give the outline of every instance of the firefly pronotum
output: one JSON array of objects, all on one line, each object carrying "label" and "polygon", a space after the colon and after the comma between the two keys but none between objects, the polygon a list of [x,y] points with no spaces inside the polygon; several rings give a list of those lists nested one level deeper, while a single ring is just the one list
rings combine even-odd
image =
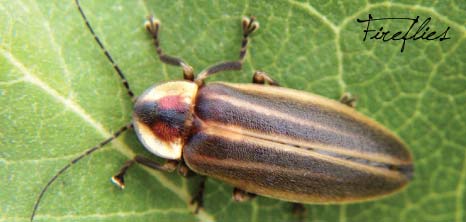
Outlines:
[{"label": "firefly pronotum", "polygon": [[[260,26],[254,17],[242,18],[243,37],[238,60],[224,62],[211,66],[195,76],[192,67],[181,59],[166,55],[160,45],[159,34],[160,22],[149,17],[145,27],[153,39],[157,54],[163,63],[182,67],[184,80],[155,84],[136,99],[132,122],[120,129],[112,136],[73,160],[59,171],[43,188],[36,202],[31,218],[33,220],[41,199],[52,183],[73,164],[107,144],[126,130],[133,128],[144,147],[154,154],[166,160],[163,164],[139,155],[126,162],[112,180],[118,187],[125,188],[124,176],[128,168],[137,163],[156,170],[169,172],[177,170],[184,175],[191,172],[204,176],[193,199],[193,203],[197,203],[196,211],[203,206],[203,194],[205,178],[211,177],[234,186],[233,197],[238,202],[259,195],[297,203],[335,203],[364,201],[377,198],[397,191],[409,182],[413,173],[412,155],[400,139],[381,125],[354,110],[352,97],[344,96],[339,102],[306,92],[282,87],[265,72],[255,71],[251,84],[216,83],[205,83],[205,79],[211,75],[230,70],[241,70],[250,36]],[[124,75],[94,32],[77,0],[76,4],[88,28],[107,58],[113,65],[130,97],[135,98]]]}]

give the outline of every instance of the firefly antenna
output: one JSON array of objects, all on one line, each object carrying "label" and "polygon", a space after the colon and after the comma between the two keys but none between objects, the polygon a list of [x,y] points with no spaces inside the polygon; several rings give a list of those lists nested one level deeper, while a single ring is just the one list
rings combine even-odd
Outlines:
[{"label": "firefly antenna", "polygon": [[[111,137],[106,139],[95,146],[87,150],[67,164],[56,173],[47,183],[41,191],[34,205],[33,211],[31,215],[31,222],[33,221],[39,205],[44,195],[48,189],[56,180],[56,179],[73,165],[75,164],[83,158],[89,155],[103,147],[110,142],[115,139],[124,132],[129,129],[133,127],[131,123],[124,126],[114,133]],[[76,5],[81,15],[84,20],[87,27],[91,33],[108,60],[110,61],[114,69],[119,76],[130,98],[134,100],[134,94],[132,91],[124,74],[119,67],[114,61],[112,57],[103,44],[99,38],[95,33],[86,16],[80,5],[79,0],[75,0]]]},{"label": "firefly antenna", "polygon": [[108,60],[110,61],[114,69],[117,73],[121,79],[122,82],[127,91],[128,95],[130,96],[133,101],[134,99],[134,94],[132,91],[124,74],[119,67],[114,61],[112,57],[94,31],[80,5],[79,0],[75,0],[75,2],[80,13],[85,22],[87,27],[91,33]]},{"label": "firefly antenna", "polygon": [[55,182],[57,178],[73,165],[77,163],[78,161],[87,156],[98,150],[115,139],[125,131],[131,128],[132,128],[132,124],[129,124],[124,126],[117,131],[109,138],[99,143],[98,145],[91,148],[87,150],[82,154],[75,158],[69,163],[66,165],[48,181],[44,188],[41,191],[34,205],[33,211],[31,215],[31,222],[32,222],[41,200],[43,196],[50,186]]}]

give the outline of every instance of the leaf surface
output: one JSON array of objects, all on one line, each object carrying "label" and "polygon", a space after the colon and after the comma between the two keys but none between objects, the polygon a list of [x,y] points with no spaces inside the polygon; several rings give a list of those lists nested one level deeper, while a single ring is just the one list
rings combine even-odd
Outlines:
[{"label": "leaf surface", "polygon": [[[307,221],[465,221],[466,157],[466,35],[465,4],[460,1],[419,1],[415,4],[404,1],[359,1],[348,3],[285,1],[278,2],[140,1],[83,1],[81,5],[95,31],[125,74],[134,92],[138,95],[154,83],[182,78],[181,69],[159,63],[150,38],[143,28],[146,15],[153,14],[162,21],[161,40],[164,51],[168,54],[182,57],[198,71],[218,62],[237,58],[241,39],[240,19],[244,15],[256,15],[262,27],[253,36],[243,71],[221,74],[209,80],[250,82],[254,70],[266,71],[283,86],[311,92],[336,99],[344,92],[350,92],[358,97],[358,110],[375,119],[399,135],[408,144],[415,158],[415,178],[404,191],[383,199],[364,203],[340,205],[306,205]],[[73,1],[54,2],[29,0],[4,1],[0,2],[0,118],[2,125],[0,129],[0,221],[28,221],[39,192],[50,178],[75,157],[107,138],[115,131],[131,121],[132,104],[120,80],[87,29]],[[189,203],[199,178],[185,179],[175,174],[158,173],[139,166],[131,168],[126,178],[127,188],[123,191],[110,184],[108,180],[124,162],[137,153],[150,156],[139,143],[131,130],[101,150],[83,159],[58,178],[44,196],[37,213],[36,221],[292,221],[297,219],[290,213],[291,204],[261,196],[248,203],[236,203],[231,200],[232,187],[219,181],[208,180],[205,193],[205,209],[198,215],[192,214],[193,208]],[[356,22],[357,18],[366,19],[369,13],[376,17],[414,17],[419,15],[421,20],[431,16],[430,29],[442,31],[451,26],[451,40],[442,41],[407,41],[404,52],[400,53],[401,42],[362,41],[365,25]],[[384,25],[392,30],[407,29],[407,23],[388,21]]]}]

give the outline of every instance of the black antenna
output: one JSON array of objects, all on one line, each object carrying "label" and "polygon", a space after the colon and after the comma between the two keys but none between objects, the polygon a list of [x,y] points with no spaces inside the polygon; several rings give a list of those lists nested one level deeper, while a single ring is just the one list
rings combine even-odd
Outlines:
[{"label": "black antenna", "polygon": [[74,159],[69,163],[66,165],[48,181],[44,188],[41,191],[34,205],[33,211],[31,215],[31,222],[32,222],[41,200],[43,196],[48,189],[54,182],[57,178],[73,165],[83,158],[91,154],[104,146],[109,143],[120,135],[120,134],[129,129],[132,128],[132,124],[129,124],[124,126],[117,131],[109,138],[101,142],[97,145],[85,151],[85,152]]},{"label": "black antenna", "polygon": [[84,20],[87,27],[91,33],[101,49],[107,58],[111,63],[113,67],[118,74],[121,79],[122,82],[127,91],[128,95],[130,96],[133,101],[134,99],[134,94],[131,89],[125,76],[117,64],[116,64],[111,56],[99,38],[95,33],[86,16],[80,5],[79,0],[75,0],[75,2],[79,11],[81,15]]},{"label": "black antenna", "polygon": [[[131,123],[124,126],[117,131],[110,137],[101,142],[97,145],[87,150],[82,154],[75,158],[56,173],[47,183],[41,191],[34,205],[30,220],[33,221],[39,205],[44,195],[50,186],[55,182],[57,178],[73,165],[75,164],[83,158],[89,155],[103,147],[110,142],[115,139],[124,132],[129,129],[133,127]],[[81,15],[84,20],[87,27],[91,33],[101,49],[104,53],[107,58],[111,63],[114,69],[120,77],[123,84],[126,89],[129,96],[134,100],[134,94],[130,88],[126,78],[123,73],[119,67],[115,62],[103,44],[95,33],[80,5],[79,0],[75,0],[76,5]]]}]

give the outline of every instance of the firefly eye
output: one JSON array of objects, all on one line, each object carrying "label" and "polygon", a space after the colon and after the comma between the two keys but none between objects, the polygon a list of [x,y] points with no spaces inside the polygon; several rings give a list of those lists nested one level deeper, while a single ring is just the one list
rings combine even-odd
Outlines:
[{"label": "firefly eye", "polygon": [[143,102],[141,103],[137,103],[135,106],[134,112],[140,121],[147,125],[151,125],[156,121],[157,111],[158,106],[156,102]]}]

